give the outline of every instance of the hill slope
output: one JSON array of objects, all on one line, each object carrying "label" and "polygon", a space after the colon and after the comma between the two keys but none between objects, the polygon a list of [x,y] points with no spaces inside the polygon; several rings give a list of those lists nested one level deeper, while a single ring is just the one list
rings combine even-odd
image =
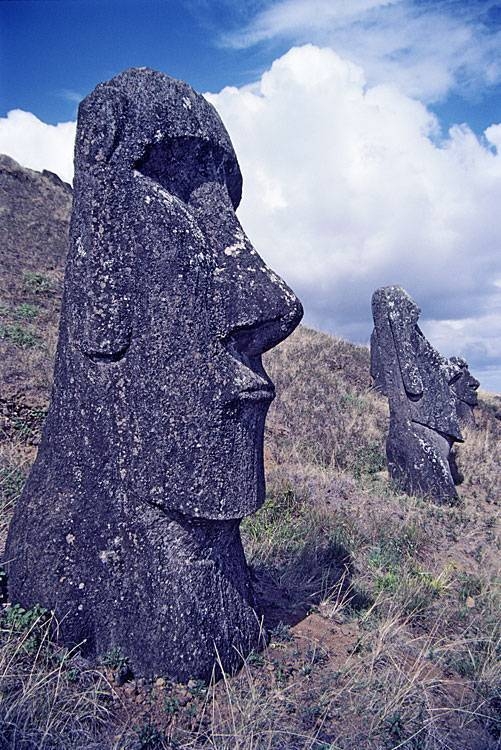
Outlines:
[{"label": "hill slope", "polygon": [[[0,621],[0,750],[35,748],[117,750],[121,748],[216,748],[220,750],[312,750],[400,748],[482,750],[500,747],[498,716],[501,703],[499,663],[499,614],[497,513],[499,500],[500,399],[485,395],[477,414],[478,429],[470,431],[458,459],[467,478],[460,490],[462,505],[457,508],[440,507],[393,491],[384,469],[384,442],[388,416],[386,401],[370,387],[368,349],[301,326],[288,340],[265,356],[265,364],[278,390],[265,430],[268,497],[265,507],[242,523],[244,541],[272,639],[263,652],[252,654],[239,674],[214,685],[173,685],[161,677],[153,683],[126,680],[125,655],[105,654],[99,671],[52,643],[43,615],[7,607]],[[49,398],[72,191],[52,175],[32,172],[0,158],[0,232],[2,239],[0,305],[0,548],[14,504],[34,457]]]},{"label": "hill slope", "polygon": [[67,238],[72,199],[72,191],[69,185],[61,181],[57,175],[47,171],[41,173],[24,168],[8,156],[0,155],[0,238],[1,246],[0,259],[2,274],[11,281],[15,281],[13,273],[17,269],[16,255],[25,270],[43,272],[62,267],[67,250]]},{"label": "hill slope", "polygon": [[52,376],[52,361],[57,329],[72,198],[71,188],[50,172],[40,173],[20,167],[15,161],[0,154],[0,379],[2,404],[8,398],[18,397],[22,401],[27,399],[41,407],[46,404]]}]

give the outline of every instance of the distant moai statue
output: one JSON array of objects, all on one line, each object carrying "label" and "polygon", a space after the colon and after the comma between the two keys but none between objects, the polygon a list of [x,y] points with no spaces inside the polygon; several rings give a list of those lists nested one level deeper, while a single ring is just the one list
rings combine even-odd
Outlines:
[{"label": "distant moai statue", "polygon": [[371,339],[371,374],[377,387],[388,397],[390,409],[390,423],[386,449],[390,476],[401,489],[408,493],[429,495],[440,503],[457,503],[459,499],[454,485],[463,479],[457,468],[452,448],[455,442],[463,442],[460,426],[464,403],[473,409],[478,382],[471,378],[465,362],[456,358],[446,360],[430,345],[417,324],[420,309],[404,289],[396,285],[377,289],[372,298],[372,310],[375,327]]},{"label": "distant moai statue", "polygon": [[230,139],[214,108],[188,85],[147,68],[131,69],[98,86],[80,105],[75,156],[74,206],[52,401],[38,455],[11,523],[5,556],[11,600],[28,607],[37,603],[56,611],[63,643],[80,644],[90,659],[119,646],[137,675],[165,674],[177,680],[210,677],[217,654],[223,670],[232,670],[259,641],[260,624],[239,530],[240,520],[260,507],[264,499],[263,439],[265,418],[275,390],[261,363],[261,354],[288,336],[302,319],[302,305],[284,282],[265,265],[243,232],[234,212],[241,198],[242,178]]},{"label": "distant moai statue", "polygon": [[478,404],[478,398],[477,391],[480,384],[478,380],[471,375],[468,364],[465,359],[458,357],[451,357],[449,361],[452,368],[452,377],[451,388],[456,398],[456,407],[459,420],[461,424],[470,427],[475,425],[474,413],[474,409]]}]

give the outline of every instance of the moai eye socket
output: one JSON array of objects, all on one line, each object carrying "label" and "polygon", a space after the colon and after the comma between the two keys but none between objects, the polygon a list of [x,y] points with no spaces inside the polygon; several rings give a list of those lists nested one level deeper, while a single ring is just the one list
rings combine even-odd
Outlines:
[{"label": "moai eye socket", "polygon": [[177,137],[175,138],[165,138],[149,146],[143,157],[134,164],[134,169],[156,182],[183,201],[188,203],[193,192],[202,185],[208,182],[216,182],[226,187],[234,206],[239,204],[241,190],[241,178],[235,159],[227,152],[215,143],[204,139],[193,137]]}]

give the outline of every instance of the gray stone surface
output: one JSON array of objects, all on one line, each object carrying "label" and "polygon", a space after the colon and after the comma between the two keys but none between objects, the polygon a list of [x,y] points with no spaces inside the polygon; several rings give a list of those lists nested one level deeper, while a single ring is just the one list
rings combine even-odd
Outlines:
[{"label": "gray stone surface", "polygon": [[424,337],[417,323],[421,311],[406,291],[396,285],[377,289],[372,298],[372,308],[375,327],[371,339],[371,373],[377,387],[388,397],[390,409],[390,424],[387,443],[388,472],[398,486],[408,493],[429,495],[439,502],[457,503],[458,497],[455,485],[461,480],[452,451],[454,443],[463,441],[460,425],[464,405],[471,409],[476,402],[476,390],[478,383],[470,374],[464,360],[443,358]]},{"label": "gray stone surface", "polygon": [[217,652],[225,670],[232,670],[259,639],[259,619],[239,533],[240,518],[257,510],[264,500],[263,443],[264,421],[275,390],[261,364],[261,354],[289,335],[302,317],[302,306],[286,284],[267,267],[246,237],[235,214],[241,193],[242,178],[230,140],[214,108],[188,85],[148,69],[130,69],[98,87],[80,104],[75,159],[74,206],[52,401],[38,456],[11,523],[6,552],[10,598],[28,607],[36,602],[55,610],[60,620],[60,637],[68,644],[82,643],[83,653],[93,657],[119,646],[138,675],[166,674],[176,679],[209,678]]},{"label": "gray stone surface", "polygon": [[462,357],[450,357],[451,366],[454,370],[454,376],[451,384],[451,388],[456,398],[456,408],[459,420],[461,424],[470,427],[475,425],[474,413],[474,409],[478,404],[478,400],[477,391],[480,384],[478,380],[470,373],[468,363]]}]

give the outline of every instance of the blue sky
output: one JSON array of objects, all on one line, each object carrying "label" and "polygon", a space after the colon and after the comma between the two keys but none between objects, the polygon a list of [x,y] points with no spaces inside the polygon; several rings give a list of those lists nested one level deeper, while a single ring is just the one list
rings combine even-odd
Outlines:
[{"label": "blue sky", "polygon": [[277,55],[276,51],[284,51],[291,45],[264,43],[250,48],[236,49],[223,43],[223,35],[245,24],[250,19],[252,6],[258,7],[260,3],[146,0],[0,0],[1,56],[2,76],[0,86],[1,115],[15,107],[29,110],[47,122],[53,123],[74,117],[76,100],[92,90],[98,81],[108,79],[126,67],[147,65],[188,81],[198,90],[218,90],[227,85],[240,85],[255,79]]},{"label": "blue sky", "polygon": [[78,101],[98,84],[127,67],[146,65],[185,80],[208,96],[220,113],[234,143],[244,176],[244,197],[238,215],[261,255],[293,286],[304,302],[307,324],[365,343],[371,330],[370,295],[378,285],[398,283],[407,288],[423,310],[422,328],[444,355],[462,354],[486,388],[501,391],[501,60],[501,0],[203,0],[0,0],[0,149],[33,169],[48,168],[70,181],[72,172],[72,149]]},{"label": "blue sky", "polygon": [[145,65],[163,70],[174,76],[190,81],[196,89],[215,90],[227,84],[242,84],[253,76],[253,66],[260,70],[265,64],[262,55],[253,51],[235,51],[218,45],[219,31],[225,27],[224,19],[232,15],[217,4],[171,2],[165,0],[22,0],[0,1],[2,82],[1,87],[2,114],[16,106],[33,112],[45,121],[54,123],[74,116],[75,106],[74,98],[83,96],[93,88],[98,81],[108,79],[126,67]]},{"label": "blue sky", "polygon": [[[329,39],[328,30],[309,28],[285,28],[275,35],[255,32],[256,41],[237,38],[271,8],[282,4],[253,0],[248,2],[216,0],[55,0],[0,0],[0,116],[13,108],[27,109],[49,124],[73,118],[77,102],[101,80],[106,80],[127,67],[147,65],[188,81],[199,91],[216,91],[228,85],[238,86],[253,81],[278,57],[289,49],[290,43]],[[445,129],[455,122],[467,122],[478,134],[494,122],[501,122],[501,86],[498,80],[480,85],[470,69],[459,70],[458,83],[432,101],[431,108],[438,114]],[[403,3],[425,17],[427,5],[436,12],[440,6],[449,16],[464,17],[483,39],[493,37],[501,25],[501,4],[479,0],[432,0],[428,2]],[[412,50],[404,46],[398,53],[402,58],[412,54]]]}]

